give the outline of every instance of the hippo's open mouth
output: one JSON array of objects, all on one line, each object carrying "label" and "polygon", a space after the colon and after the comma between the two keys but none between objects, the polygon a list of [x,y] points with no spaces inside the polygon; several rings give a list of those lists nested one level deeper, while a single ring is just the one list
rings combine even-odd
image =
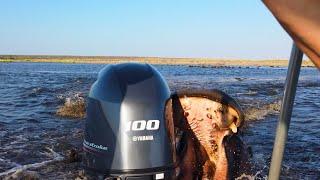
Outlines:
[{"label": "hippo's open mouth", "polygon": [[244,157],[234,157],[237,156],[244,156],[239,154],[243,148],[243,143],[237,136],[238,128],[242,126],[244,117],[240,107],[235,100],[223,92],[216,90],[211,90],[209,91],[181,91],[174,94],[172,100],[173,114],[176,128],[182,131],[186,134],[184,139],[186,146],[185,151],[181,152],[180,165],[183,176],[182,179],[194,179],[195,177],[205,179],[229,179],[235,176],[235,171],[240,168],[232,166],[240,164],[236,161]]}]

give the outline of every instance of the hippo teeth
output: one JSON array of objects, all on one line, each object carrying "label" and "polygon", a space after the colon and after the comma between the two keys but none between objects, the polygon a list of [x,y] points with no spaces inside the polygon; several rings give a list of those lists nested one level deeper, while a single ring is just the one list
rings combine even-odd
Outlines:
[{"label": "hippo teeth", "polygon": [[235,123],[231,123],[229,127],[233,133],[237,133],[237,125],[236,127]]},{"label": "hippo teeth", "polygon": [[189,124],[192,129],[195,130],[198,128],[198,124],[194,123],[191,123]]}]

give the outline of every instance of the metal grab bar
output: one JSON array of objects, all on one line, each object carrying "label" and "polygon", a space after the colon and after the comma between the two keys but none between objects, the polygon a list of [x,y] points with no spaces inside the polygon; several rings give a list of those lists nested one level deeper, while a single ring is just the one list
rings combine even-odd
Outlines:
[{"label": "metal grab bar", "polygon": [[280,176],[282,162],[285,146],[287,140],[289,127],[291,118],[294,100],[301,66],[303,54],[301,50],[293,43],[286,79],[285,84],[284,94],[282,103],[281,108],[279,120],[276,132],[276,135],[274,143],[271,163],[269,172],[268,179],[273,180],[278,180]]}]

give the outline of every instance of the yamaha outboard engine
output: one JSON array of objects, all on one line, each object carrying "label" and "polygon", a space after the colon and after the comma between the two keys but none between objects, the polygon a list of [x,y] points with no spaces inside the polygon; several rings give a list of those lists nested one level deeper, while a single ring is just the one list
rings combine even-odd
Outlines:
[{"label": "yamaha outboard engine", "polygon": [[85,155],[83,162],[87,173],[101,178],[114,179],[172,179],[176,162],[173,123],[169,118],[165,118],[165,107],[166,103],[170,97],[170,91],[168,85],[158,71],[152,66],[147,64],[125,63],[126,64],[108,65],[100,71],[98,78],[91,88],[88,99],[87,110],[87,118],[85,126],[85,138],[83,144]]}]

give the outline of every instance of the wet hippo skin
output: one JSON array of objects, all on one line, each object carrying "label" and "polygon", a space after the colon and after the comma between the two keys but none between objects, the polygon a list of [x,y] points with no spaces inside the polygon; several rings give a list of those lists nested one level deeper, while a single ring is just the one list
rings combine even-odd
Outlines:
[{"label": "wet hippo skin", "polygon": [[217,90],[200,91],[196,90],[192,90],[176,92],[172,96],[171,101],[168,106],[172,107],[172,117],[175,123],[175,128],[177,140],[179,163],[179,169],[180,171],[178,179],[233,179],[239,176],[242,172],[247,171],[250,167],[248,160],[249,157],[245,146],[238,134],[239,129],[242,126],[244,118],[240,107],[235,100],[221,91]]}]

